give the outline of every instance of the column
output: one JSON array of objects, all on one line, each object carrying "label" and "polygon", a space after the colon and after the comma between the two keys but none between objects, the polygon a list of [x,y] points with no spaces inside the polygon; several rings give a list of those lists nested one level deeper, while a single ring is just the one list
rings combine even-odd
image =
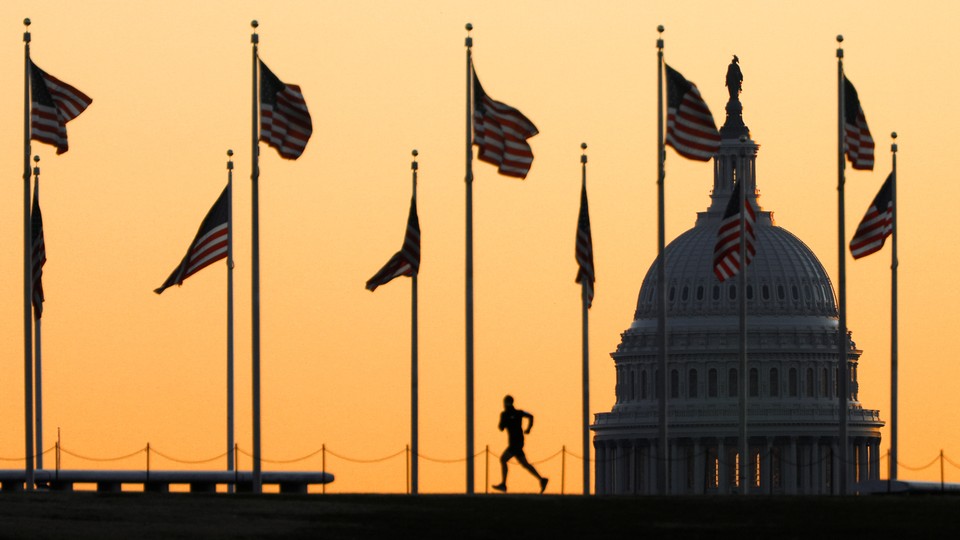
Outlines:
[{"label": "column", "polygon": [[761,453],[760,460],[760,493],[769,494],[773,492],[773,476],[772,472],[773,464],[772,453],[773,442],[771,438],[763,437],[758,445]]},{"label": "column", "polygon": [[784,487],[784,493],[790,495],[797,494],[798,474],[798,470],[797,437],[791,436],[789,440],[782,466]]},{"label": "column", "polygon": [[718,491],[719,494],[729,494],[729,481],[727,468],[728,466],[728,458],[726,454],[726,448],[723,437],[719,437],[717,441],[718,471],[719,480]]},{"label": "column", "polygon": [[693,441],[694,476],[693,481],[693,493],[697,495],[703,494],[707,480],[705,472],[706,468],[707,452],[708,445],[702,444],[708,441],[703,441],[696,437]]},{"label": "column", "polygon": [[859,461],[859,482],[862,483],[866,482],[869,478],[868,440],[865,438],[858,438],[857,442]]},{"label": "column", "polygon": [[594,439],[595,467],[595,491],[597,495],[607,495],[605,478],[606,476],[606,458],[605,454],[606,446],[604,442]]}]

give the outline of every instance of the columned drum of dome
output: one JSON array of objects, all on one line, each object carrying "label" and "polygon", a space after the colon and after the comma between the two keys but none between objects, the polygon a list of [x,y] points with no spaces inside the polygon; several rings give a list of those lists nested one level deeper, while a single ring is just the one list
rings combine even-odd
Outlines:
[{"label": "columned drum of dome", "polygon": [[[738,92],[731,91],[720,149],[714,159],[713,187],[709,207],[698,215],[694,226],[671,242],[665,250],[667,284],[668,356],[667,388],[661,388],[657,359],[657,275],[659,260],[654,261],[642,282],[634,318],[613,356],[616,372],[616,403],[611,411],[595,415],[595,490],[597,494],[656,494],[656,469],[661,458],[670,460],[669,494],[741,493],[739,467],[746,467],[749,493],[816,494],[838,493],[840,448],[838,404],[838,312],[833,286],[819,259],[804,242],[774,222],[772,211],[759,211],[755,228],[756,254],[746,271],[746,290],[741,290],[736,279],[719,282],[713,272],[713,250],[724,209],[733,189],[734,168],[740,159],[748,199],[759,209],[756,164],[759,147],[742,121]],[[880,411],[863,408],[858,397],[857,367],[862,353],[851,340],[846,360],[850,368],[847,453],[849,457],[847,483],[855,492],[858,482],[880,478]],[[747,323],[747,378],[739,371],[739,295],[746,295]],[[660,456],[658,402],[661,391],[668,398],[669,456]],[[745,457],[740,454],[739,392],[747,392],[749,448]]]}]

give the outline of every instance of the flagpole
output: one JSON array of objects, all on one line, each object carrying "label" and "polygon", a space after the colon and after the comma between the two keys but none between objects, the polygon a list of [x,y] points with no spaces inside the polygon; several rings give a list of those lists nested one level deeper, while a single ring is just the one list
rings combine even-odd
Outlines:
[{"label": "flagpole", "polygon": [[258,38],[256,31],[259,23],[255,20],[250,23],[254,31],[251,36],[252,52],[252,168],[251,176],[252,184],[252,257],[251,269],[252,275],[252,368],[253,436],[252,492],[258,493],[262,492],[261,465],[261,420],[260,397],[260,296],[259,283],[260,279],[259,256],[259,214],[258,210],[259,198],[258,181],[259,177],[258,116]]},{"label": "flagpole", "polygon": [[[235,470],[234,454],[233,450],[235,441],[234,424],[234,308],[233,271],[234,267],[233,256],[233,225],[232,180],[234,164],[232,159],[233,151],[227,150],[228,159],[227,166],[228,174],[227,199],[228,229],[227,244],[228,248],[227,259],[227,453],[227,470],[231,472]],[[228,492],[233,492],[234,486],[229,483],[227,487]]]},{"label": "flagpole", "polygon": [[749,472],[751,464],[747,425],[747,400],[749,389],[749,379],[746,354],[747,346],[746,324],[747,296],[746,292],[747,288],[746,279],[748,257],[746,243],[746,181],[749,176],[746,170],[745,152],[743,146],[746,142],[746,136],[741,135],[739,140],[741,144],[736,171],[736,180],[739,190],[739,246],[740,266],[738,278],[739,300],[739,358],[741,387],[739,394],[740,446],[740,460],[739,475],[741,493],[745,495],[749,493]]},{"label": "flagpole", "polygon": [[23,20],[26,28],[23,37],[25,48],[24,108],[24,167],[23,171],[24,187],[23,227],[24,237],[24,348],[25,390],[24,394],[25,416],[25,489],[30,492],[34,486],[34,452],[32,376],[32,332],[31,309],[32,269],[32,249],[30,207],[30,153],[31,121],[30,114],[31,90],[30,51],[29,45],[31,38],[28,29],[32,21],[28,18]]},{"label": "flagpole", "polygon": [[[657,131],[658,153],[658,258],[657,301],[658,309],[657,340],[660,388],[659,405],[659,433],[658,490],[663,496],[669,493],[668,479],[669,475],[669,452],[667,422],[667,403],[668,383],[667,364],[666,313],[665,228],[665,191],[664,187],[665,175],[665,160],[663,104],[663,51],[664,43],[662,37],[658,37],[657,43],[658,55],[657,73],[658,87],[658,127]],[[657,29],[660,36],[665,29],[661,24]]]},{"label": "flagpole", "polygon": [[[584,277],[581,281],[582,319],[582,423],[583,467],[583,495],[590,495],[590,448],[589,425],[589,407],[590,403],[589,390],[589,341],[588,322],[589,318],[588,291],[589,284],[588,279]],[[582,170],[582,184],[584,191],[586,188],[586,171],[587,157],[585,151],[587,147],[587,143],[582,143],[581,147],[583,151],[581,158]]]},{"label": "flagpole", "polygon": [[893,169],[891,192],[891,199],[893,203],[892,230],[891,294],[891,410],[889,468],[889,479],[897,480],[898,466],[897,458],[898,454],[898,268],[899,264],[897,250],[897,222],[898,206],[896,190],[897,184],[897,153],[898,147],[896,143],[897,133],[893,132],[891,136],[894,142],[891,146]]},{"label": "flagpole", "polygon": [[[418,423],[419,414],[418,409],[419,384],[418,367],[418,272],[414,272],[412,276],[411,303],[411,434],[411,494],[418,495],[418,463],[419,449],[418,440],[419,436]],[[411,152],[414,158],[411,163],[412,175],[412,189],[414,202],[417,196],[417,178],[418,164],[416,160],[419,152],[415,149]]]},{"label": "flagpole", "polygon": [[[41,318],[35,308],[34,311],[34,324],[35,328],[34,343],[34,356],[35,416],[36,431],[35,435],[36,443],[36,469],[43,469],[42,410],[42,361]],[[39,188],[39,176],[40,170],[38,165],[40,158],[36,154],[33,159],[36,165],[33,170],[35,179],[34,190],[37,197]],[[33,239],[31,229],[31,245]],[[32,248],[31,250],[31,258],[33,257]],[[37,264],[32,259],[32,264]]]},{"label": "flagpole", "polygon": [[474,348],[473,263],[473,224],[472,191],[473,178],[472,167],[472,88],[473,78],[471,57],[472,39],[469,35],[473,25],[467,22],[466,27],[468,34],[465,40],[466,52],[467,89],[466,98],[466,173],[465,181],[466,191],[466,356],[466,494],[474,494],[474,465],[473,461],[474,435],[474,382],[473,377],[474,365]]},{"label": "flagpole", "polygon": [[[838,227],[839,249],[838,259],[839,265],[838,308],[838,380],[839,456],[839,495],[847,495],[848,447],[848,356],[849,348],[846,317],[846,263],[845,222],[845,200],[844,195],[845,173],[844,149],[845,133],[844,73],[843,68],[843,50],[841,45],[837,50],[838,68]],[[843,43],[843,35],[837,35],[838,45]]]}]

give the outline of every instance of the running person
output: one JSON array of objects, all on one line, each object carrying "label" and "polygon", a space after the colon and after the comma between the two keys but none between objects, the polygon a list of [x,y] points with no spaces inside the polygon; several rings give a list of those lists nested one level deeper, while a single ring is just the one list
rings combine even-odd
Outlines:
[{"label": "running person", "polygon": [[[540,493],[543,493],[549,480],[541,476],[537,471],[527,460],[523,451],[524,441],[524,433],[529,434],[533,425],[534,417],[525,411],[516,409],[513,404],[513,398],[508,394],[504,399],[504,410],[500,415],[499,431],[507,430],[509,443],[507,448],[500,457],[502,480],[500,484],[491,487],[496,490],[507,492],[506,481],[508,469],[507,462],[515,456],[519,463],[539,480],[540,486]],[[523,417],[529,419],[528,427],[523,431],[522,424]]]}]

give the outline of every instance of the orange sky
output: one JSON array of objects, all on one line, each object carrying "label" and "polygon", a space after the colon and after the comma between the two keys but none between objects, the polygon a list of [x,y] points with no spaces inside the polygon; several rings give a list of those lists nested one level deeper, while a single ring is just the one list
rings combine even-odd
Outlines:
[{"label": "orange sky", "polygon": [[[488,94],[523,111],[541,130],[531,141],[536,160],[525,182],[497,175],[493,167],[475,161],[476,443],[499,454],[507,440],[495,427],[505,392],[537,417],[526,451],[533,462],[552,455],[563,446],[580,454],[580,299],[573,253],[580,179],[580,142],[589,143],[589,190],[598,284],[591,316],[591,412],[609,411],[615,398],[612,352],[631,321],[639,285],[656,251],[656,25],[664,24],[667,62],[697,84],[720,125],[727,95],[722,80],[733,53],[741,59],[745,121],[761,148],[757,162],[761,206],[815,251],[836,283],[836,34],[845,34],[845,72],[856,86],[878,149],[875,172],[847,171],[847,232],[852,232],[890,169],[889,132],[899,132],[900,262],[900,461],[909,466],[925,465],[941,451],[960,464],[960,413],[950,384],[957,376],[955,335],[960,289],[955,285],[958,185],[950,159],[960,120],[949,90],[958,87],[955,2],[806,2],[676,3],[670,6],[557,1],[159,2],[15,0],[5,3],[0,66],[9,79],[0,92],[2,167],[8,180],[0,189],[0,299],[0,459],[0,467],[20,468],[23,451],[22,223],[23,17],[32,18],[32,58],[41,68],[92,96],[94,104],[68,127],[70,152],[57,157],[52,146],[33,144],[40,161],[47,256],[43,329],[45,447],[52,446],[59,426],[64,448],[88,457],[121,457],[147,445],[186,461],[221,455],[225,446],[225,266],[220,262],[159,297],[153,293],[180,258],[226,179],[226,149],[235,150],[237,442],[250,450],[250,19],[260,20],[261,57],[284,82],[301,85],[316,128],[302,158],[290,163],[264,145],[261,151],[261,226],[263,455],[269,460],[291,460],[326,447],[349,458],[376,459],[400,451],[409,440],[409,280],[398,280],[370,294],[363,284],[400,246],[409,197],[411,149],[419,149],[422,258],[420,281],[421,453],[451,461],[464,456],[464,23],[474,23],[474,62]],[[862,355],[860,400],[889,420],[889,249],[861,261],[848,260],[848,324]],[[693,225],[695,212],[707,208],[712,168],[669,152],[667,162],[667,235],[669,241]],[[376,465],[352,464],[328,455],[327,469],[338,476],[327,492],[403,491],[405,474],[399,456]],[[464,464],[421,461],[421,492],[463,491]],[[141,468],[144,454],[107,464],[64,455],[64,468]],[[264,463],[264,470],[320,469],[320,456],[292,464]],[[567,492],[579,489],[581,461],[567,457]],[[534,491],[534,479],[516,469],[511,491]],[[916,472],[901,468],[901,478],[939,479],[937,466]],[[560,480],[560,458],[539,465],[544,475]],[[153,468],[191,468],[154,456]],[[483,460],[477,461],[477,490],[483,490]],[[960,471],[947,465],[947,480],[960,480]],[[223,460],[194,467],[221,468]]]}]

